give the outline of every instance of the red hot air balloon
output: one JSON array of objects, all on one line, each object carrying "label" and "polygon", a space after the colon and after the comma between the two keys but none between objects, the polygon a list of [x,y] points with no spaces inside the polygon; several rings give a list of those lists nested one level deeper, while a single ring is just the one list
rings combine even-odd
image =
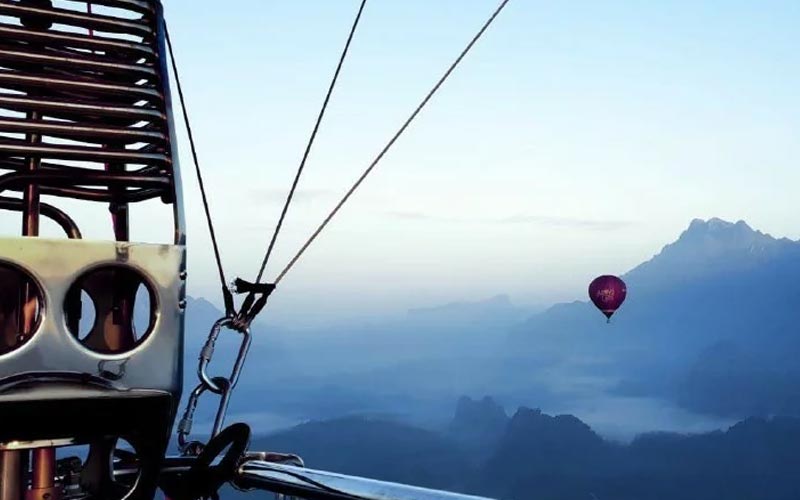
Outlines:
[{"label": "red hot air balloon", "polygon": [[611,317],[623,303],[626,297],[627,289],[623,280],[616,276],[608,275],[604,275],[593,280],[589,286],[589,295],[591,300],[598,309],[608,318],[609,322]]}]

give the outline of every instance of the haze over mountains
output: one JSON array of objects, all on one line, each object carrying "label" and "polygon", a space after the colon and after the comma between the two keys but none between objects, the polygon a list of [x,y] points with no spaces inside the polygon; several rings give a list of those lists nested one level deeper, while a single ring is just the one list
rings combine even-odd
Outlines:
[{"label": "haze over mountains", "polygon": [[[729,500],[794,500],[800,492],[800,480],[795,472],[800,462],[796,451],[800,445],[800,418],[750,418],[725,429],[704,434],[648,433],[625,445],[604,439],[575,415],[549,415],[539,410],[521,407],[510,416],[491,397],[480,399],[461,398],[447,431],[436,432],[381,418],[357,416],[310,422],[254,440],[253,448],[300,453],[308,466],[356,475],[513,500],[617,499],[622,500],[693,498]],[[231,492],[225,498],[251,498]]]},{"label": "haze over mountains", "polygon": [[[524,406],[575,414],[609,437],[630,440],[639,432],[654,430],[698,431],[715,429],[754,415],[800,415],[800,371],[795,360],[800,352],[797,327],[800,295],[800,243],[758,232],[743,222],[732,223],[715,219],[692,221],[688,228],[661,252],[624,275],[629,291],[628,300],[609,325],[583,297],[575,303],[559,304],[540,312],[514,306],[507,297],[496,297],[483,302],[455,304],[412,311],[405,316],[311,332],[281,330],[272,325],[258,325],[250,360],[232,402],[231,412],[253,419],[265,432],[306,420],[368,414],[384,416],[440,432],[448,427],[453,404],[464,394],[491,394],[508,407]],[[193,359],[211,323],[221,315],[208,302],[199,299],[189,302],[187,360]],[[229,361],[238,345],[237,336],[227,336],[214,363]]]}]

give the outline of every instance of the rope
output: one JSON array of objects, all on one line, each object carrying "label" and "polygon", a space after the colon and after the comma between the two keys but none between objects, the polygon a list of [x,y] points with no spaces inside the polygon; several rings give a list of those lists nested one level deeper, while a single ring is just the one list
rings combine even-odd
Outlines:
[{"label": "rope", "polygon": [[226,312],[229,315],[233,314],[233,300],[228,288],[215,231],[197,152],[185,98],[171,40],[166,22],[164,24],[165,36],[169,53],[172,69],[175,80],[180,102],[185,127],[187,131],[197,179],[201,195],[205,215],[214,253],[217,268],[225,302]]},{"label": "rope", "polygon": [[308,248],[325,228],[391,148],[424,108],[452,73],[506,6],[510,0],[503,0],[494,12],[433,87],[421,102],[357,180],[290,261],[274,281],[276,286],[292,268]]},{"label": "rope", "polygon": [[345,45],[340,57],[336,68],[314,126],[292,184],[284,204],[282,211],[262,262],[255,283],[260,283],[275,245],[294,195],[307,160],[324,116],[344,62],[358,25],[367,0],[362,0],[356,16],[351,28]]}]

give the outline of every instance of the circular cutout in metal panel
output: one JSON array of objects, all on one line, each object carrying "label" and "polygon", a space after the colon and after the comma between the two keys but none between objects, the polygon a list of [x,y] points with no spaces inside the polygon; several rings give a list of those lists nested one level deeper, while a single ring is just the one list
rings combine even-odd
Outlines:
[{"label": "circular cutout in metal panel", "polygon": [[0,262],[0,355],[14,351],[31,339],[36,333],[39,327],[44,303],[42,289],[30,275],[18,267],[8,263]]},{"label": "circular cutout in metal panel", "polygon": [[91,269],[78,278],[70,288],[65,299],[64,310],[68,331],[89,350],[102,354],[114,354],[128,352],[140,344],[152,332],[156,315],[156,296],[148,282],[137,270],[121,265],[111,265]]}]

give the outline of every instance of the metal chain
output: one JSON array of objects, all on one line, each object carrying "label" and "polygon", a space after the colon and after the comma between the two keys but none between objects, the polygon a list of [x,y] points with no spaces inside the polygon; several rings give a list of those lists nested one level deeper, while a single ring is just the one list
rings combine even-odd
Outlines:
[{"label": "metal chain", "polygon": [[[218,434],[222,428],[232,393],[239,379],[252,339],[249,328],[237,329],[234,318],[224,317],[215,322],[200,353],[197,372],[200,382],[191,393],[182,417],[178,425],[178,445],[183,455],[196,455],[202,450],[202,443],[188,440],[192,427],[194,414],[200,398],[207,390],[220,396],[214,423],[211,434],[212,438]],[[220,376],[209,376],[208,368],[213,356],[216,342],[223,328],[242,334],[242,339],[236,360],[228,377]]]}]

